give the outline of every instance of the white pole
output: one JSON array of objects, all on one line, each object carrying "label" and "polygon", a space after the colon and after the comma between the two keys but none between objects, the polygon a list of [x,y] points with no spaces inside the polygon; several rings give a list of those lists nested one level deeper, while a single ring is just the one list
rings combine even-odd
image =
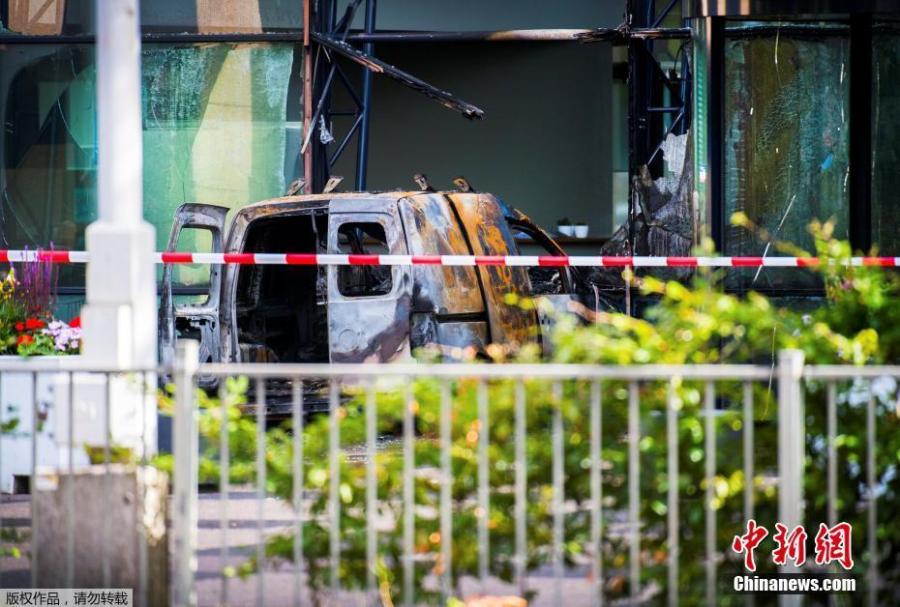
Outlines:
[{"label": "white pole", "polygon": [[90,260],[87,271],[87,304],[82,313],[84,329],[84,354],[90,361],[119,369],[153,368],[157,360],[157,311],[154,257],[155,237],[153,227],[142,220],[142,150],[139,9],[138,0],[97,0],[97,37],[98,179],[99,219],[88,227],[86,237]]},{"label": "white pole", "polygon": [[[802,378],[804,362],[804,353],[799,350],[781,350],[778,356],[777,464],[779,478],[778,499],[778,521],[785,525],[789,531],[804,523],[804,493],[803,489],[806,435],[803,406],[803,391]],[[780,595],[779,600],[779,607],[796,607],[803,604],[803,597],[799,595]],[[789,563],[778,568],[781,573],[799,573],[801,569]]]},{"label": "white pole", "polygon": [[138,18],[138,0],[97,0],[97,47],[96,45],[99,173],[99,221],[122,225],[138,225],[142,219],[142,150],[141,135],[140,38]]},{"label": "white pole", "polygon": [[173,505],[174,556],[175,560],[172,603],[176,607],[192,607],[198,603],[193,584],[197,566],[196,553],[198,470],[198,452],[197,413],[194,378],[197,370],[199,353],[199,343],[192,340],[180,340],[176,348],[174,382],[175,380],[174,455],[175,467],[174,476]]}]

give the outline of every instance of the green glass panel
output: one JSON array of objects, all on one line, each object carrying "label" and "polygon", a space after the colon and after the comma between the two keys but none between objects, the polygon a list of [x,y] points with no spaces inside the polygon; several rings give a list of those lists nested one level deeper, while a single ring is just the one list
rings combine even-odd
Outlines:
[{"label": "green glass panel", "polygon": [[[813,244],[808,228],[813,219],[835,221],[835,236],[848,238],[849,208],[849,41],[839,34],[813,38],[777,34],[729,39],[725,42],[724,142],[724,206],[726,226],[724,247],[726,254],[751,256],[793,254],[774,245],[773,240],[812,250]],[[762,271],[729,272],[730,285],[759,288],[815,288],[816,280],[795,270],[766,269]],[[729,219],[736,210],[745,213],[762,231],[754,232],[730,225]]]},{"label": "green glass panel", "polygon": [[283,194],[285,190],[286,120],[287,94],[293,59],[293,45],[219,44],[198,46],[147,45],[143,52],[144,156],[144,201],[146,218],[157,227],[157,247],[165,247],[173,212],[183,202],[198,202],[234,207]]},{"label": "green glass panel", "polygon": [[[95,109],[93,47],[85,45],[41,45],[9,45],[0,55],[0,113],[4,125],[0,150],[0,248],[37,248],[80,249],[84,247],[84,229],[96,216],[96,184]],[[83,266],[62,266],[59,278],[62,284],[83,284]]]},{"label": "green glass panel", "polygon": [[897,135],[900,130],[900,26],[883,24],[875,28],[873,39],[873,99],[872,122],[872,243],[883,254],[900,255],[900,205],[897,201],[897,194],[900,190],[900,147],[897,142]]},{"label": "green glass panel", "polygon": [[[294,64],[294,45],[289,43],[220,44],[194,45],[144,45],[142,58],[144,179],[143,186],[145,217],[156,227],[158,249],[166,246],[174,212],[183,202],[201,202],[233,207],[284,194],[286,182],[298,172],[299,125],[288,121],[288,92]],[[0,147],[0,248],[33,248],[84,249],[84,228],[97,217],[95,52],[91,45],[38,45],[10,45],[0,56],[0,112],[5,126]],[[63,285],[83,286],[83,267],[64,267],[60,277]],[[182,246],[202,245],[185,241]]]}]

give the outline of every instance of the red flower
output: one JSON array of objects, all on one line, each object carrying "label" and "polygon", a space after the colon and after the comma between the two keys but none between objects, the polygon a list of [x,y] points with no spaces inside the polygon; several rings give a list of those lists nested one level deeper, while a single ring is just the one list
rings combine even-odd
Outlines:
[{"label": "red flower", "polygon": [[18,332],[21,332],[25,330],[25,323],[20,321],[15,324],[15,327]]},{"label": "red flower", "polygon": [[32,330],[41,329],[47,325],[39,319],[35,318],[30,318],[26,320],[25,325],[28,330]]},{"label": "red flower", "polygon": [[33,341],[33,337],[29,335],[25,334],[18,336],[16,344],[17,346],[22,345],[30,345]]},{"label": "red flower", "polygon": [[75,328],[81,328],[81,323],[80,318],[81,317],[77,316],[72,319],[68,323],[70,327]]}]

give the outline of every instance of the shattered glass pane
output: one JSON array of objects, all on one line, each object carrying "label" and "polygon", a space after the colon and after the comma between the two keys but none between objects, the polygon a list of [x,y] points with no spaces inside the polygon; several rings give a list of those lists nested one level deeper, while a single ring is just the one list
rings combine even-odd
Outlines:
[{"label": "shattered glass pane", "polygon": [[[0,114],[4,124],[0,155],[0,248],[20,249],[30,248],[84,249],[84,229],[96,218],[96,174],[94,60],[93,47],[85,45],[40,45],[9,45],[0,55]],[[67,265],[60,268],[60,284],[84,284],[84,266]]]},{"label": "shattered glass pane", "polygon": [[895,200],[900,187],[900,148],[897,144],[896,134],[900,128],[900,24],[878,24],[873,33],[873,96],[872,125],[872,214],[871,219],[872,243],[883,254],[900,255],[900,207]]},{"label": "shattered glass pane", "polygon": [[[175,209],[184,202],[203,202],[232,207],[284,194],[285,184],[299,172],[299,125],[288,121],[288,91],[294,65],[294,46],[289,43],[224,44],[143,46],[144,217],[156,226],[158,251],[165,246]],[[95,80],[94,49],[91,45],[9,45],[0,56],[0,113],[4,126],[0,157],[0,248],[31,248],[84,249],[84,228],[97,217]],[[83,267],[75,265],[61,268],[61,285],[83,286]],[[293,116],[300,111],[299,102],[290,110]]]},{"label": "shattered glass pane", "polygon": [[[807,227],[815,219],[836,221],[835,236],[848,238],[849,206],[849,40],[841,35],[802,36],[783,32],[726,39],[725,47],[724,186],[725,253],[737,256],[793,255],[770,241],[785,242],[808,251],[814,246]],[[818,285],[812,276],[795,271],[766,268],[758,274],[755,270],[728,273],[730,287],[813,289]],[[738,211],[745,213],[760,229],[754,233],[730,224],[731,215]]]},{"label": "shattered glass pane", "polygon": [[286,164],[293,166],[297,161],[297,146],[287,146],[287,100],[294,50],[291,44],[216,44],[196,46],[146,45],[143,50],[144,194],[145,217],[157,227],[157,247],[165,247],[173,211],[183,202],[199,202],[234,207],[285,193]]}]

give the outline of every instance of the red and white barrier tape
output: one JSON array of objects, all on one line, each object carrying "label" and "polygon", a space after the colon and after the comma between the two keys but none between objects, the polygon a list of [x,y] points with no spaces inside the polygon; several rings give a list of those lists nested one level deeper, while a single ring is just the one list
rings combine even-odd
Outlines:
[{"label": "red and white barrier tape", "polygon": [[[154,254],[156,263],[167,264],[227,264],[250,265],[371,265],[398,266],[434,265],[447,266],[534,266],[553,267],[566,266],[599,267],[802,267],[818,266],[819,260],[814,257],[660,257],[638,256],[519,256],[449,255],[348,255],[334,254],[204,253],[163,252]],[[0,262],[21,262],[88,263],[89,256],[87,251],[34,250],[0,250]],[[854,257],[847,260],[847,265],[861,266],[900,267],[900,257]]]}]

